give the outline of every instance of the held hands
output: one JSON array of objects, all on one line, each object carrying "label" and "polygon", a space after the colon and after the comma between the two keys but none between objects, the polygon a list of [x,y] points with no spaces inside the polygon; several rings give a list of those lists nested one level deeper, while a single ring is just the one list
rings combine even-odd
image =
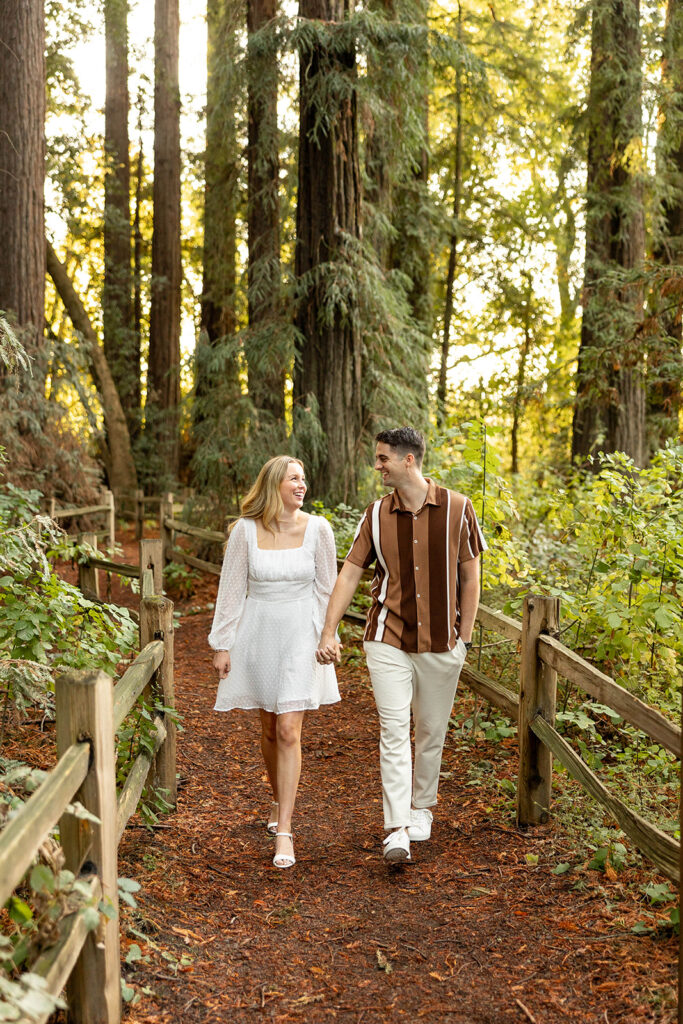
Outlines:
[{"label": "held hands", "polygon": [[335,639],[334,635],[323,632],[317,649],[315,653],[316,660],[323,665],[336,663],[339,664],[341,659],[341,643]]},{"label": "held hands", "polygon": [[213,660],[213,666],[218,672],[220,680],[227,677],[230,671],[231,664],[229,651],[224,650],[215,652]]}]

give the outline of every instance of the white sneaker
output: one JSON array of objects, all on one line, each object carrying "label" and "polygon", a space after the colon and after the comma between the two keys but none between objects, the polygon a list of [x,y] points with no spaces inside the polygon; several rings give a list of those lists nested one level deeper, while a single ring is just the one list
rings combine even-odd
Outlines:
[{"label": "white sneaker", "polygon": [[433,818],[432,812],[428,809],[411,809],[410,814],[411,823],[408,829],[408,835],[410,840],[417,841],[424,841],[429,840],[431,833],[431,829]]},{"label": "white sneaker", "polygon": [[385,861],[392,864],[411,861],[410,846],[407,828],[403,827],[389,834],[383,842],[384,848],[383,856]]}]

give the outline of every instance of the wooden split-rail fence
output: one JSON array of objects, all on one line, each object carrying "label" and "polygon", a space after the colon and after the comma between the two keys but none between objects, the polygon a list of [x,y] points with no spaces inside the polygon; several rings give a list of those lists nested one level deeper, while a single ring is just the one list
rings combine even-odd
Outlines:
[{"label": "wooden split-rail fence", "polygon": [[[517,823],[523,826],[545,823],[550,815],[553,757],[611,814],[626,835],[671,880],[679,882],[681,874],[681,844],[637,813],[616,797],[555,728],[557,677],[561,675],[581,691],[618,713],[622,718],[680,759],[681,755],[681,729],[560,642],[559,635],[560,604],[558,598],[530,595],[525,598],[521,623],[480,603],[476,622],[484,629],[494,631],[518,645],[521,657],[519,692],[514,692],[466,663],[461,674],[461,681],[518,725],[519,763],[517,786]],[[225,535],[221,532],[203,529],[174,518],[170,502],[165,502],[160,515],[164,562],[175,560],[219,576],[221,566],[198,558],[176,545],[175,534],[181,534],[210,543],[224,543]],[[365,623],[365,616],[350,609],[345,617],[349,622]]]},{"label": "wooden split-rail fence", "polygon": [[102,503],[89,506],[58,508],[54,497],[50,499],[48,511],[51,519],[56,521],[66,519],[76,519],[86,516],[105,515],[106,528],[96,534],[98,538],[107,538],[109,549],[113,554],[116,537],[116,508],[114,496],[111,490],[106,490]]},{"label": "wooden split-rail fence", "polygon": [[[57,941],[30,966],[31,972],[45,979],[47,993],[57,997],[66,985],[69,1019],[77,1024],[118,1024],[121,1017],[121,984],[117,857],[119,842],[148,782],[161,789],[171,807],[176,804],[176,731],[174,717],[173,637],[173,603],[161,595],[162,566],[160,541],[141,542],[139,567],[135,567],[140,581],[140,653],[115,685],[105,672],[84,670],[66,673],[55,680],[57,763],[37,790],[8,823],[0,835],[0,906],[12,896],[36,857],[37,851],[57,823],[66,869],[89,885],[89,897],[79,897],[73,910],[61,919]],[[153,721],[153,750],[143,750],[134,761],[118,794],[116,788],[116,734],[140,699],[159,706]],[[105,905],[97,931],[88,930],[82,908]],[[68,810],[72,801],[79,801],[98,823],[76,817]],[[118,563],[109,562],[103,567],[110,572],[119,571]],[[31,1018],[33,1024],[41,1024],[50,1014]]]}]

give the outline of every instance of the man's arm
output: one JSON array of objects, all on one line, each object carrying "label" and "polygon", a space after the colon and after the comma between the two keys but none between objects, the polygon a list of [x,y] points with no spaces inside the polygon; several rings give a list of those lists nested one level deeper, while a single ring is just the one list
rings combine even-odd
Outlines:
[{"label": "man's arm", "polygon": [[460,609],[460,635],[464,642],[471,642],[474,624],[480,596],[480,585],[479,581],[480,575],[480,560],[478,556],[473,559],[460,563],[459,571],[460,577],[460,593],[459,597]]},{"label": "man's arm", "polygon": [[325,621],[316,653],[316,658],[320,664],[329,664],[340,661],[341,644],[335,639],[336,629],[342,617],[349,606],[364,572],[363,568],[345,560],[329,600]]}]

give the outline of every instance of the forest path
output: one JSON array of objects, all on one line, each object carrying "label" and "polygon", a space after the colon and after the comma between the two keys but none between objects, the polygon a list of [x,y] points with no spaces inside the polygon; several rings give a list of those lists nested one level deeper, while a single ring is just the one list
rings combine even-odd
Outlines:
[{"label": "forest path", "polygon": [[[414,864],[391,874],[381,859],[382,822],[376,715],[365,665],[346,665],[339,672],[342,703],[307,716],[303,736],[303,771],[295,818],[296,867],[283,871],[272,867],[273,840],[264,831],[269,802],[255,712],[213,713],[216,679],[206,641],[217,580],[203,579],[192,599],[183,606],[175,642],[177,703],[185,727],[179,738],[178,765],[181,781],[177,812],[162,819],[162,827],[152,834],[139,827],[126,830],[121,846],[119,873],[140,880],[139,909],[123,915],[123,952],[137,942],[144,956],[127,971],[131,984],[150,990],[123,1018],[131,1024],[247,1022],[255,1020],[376,1024],[397,1019],[481,1024],[587,1022],[674,1021],[677,941],[632,934],[629,929],[642,910],[620,882],[590,873],[553,876],[552,867],[567,856],[568,845],[559,823],[521,833],[509,821],[509,805],[484,776],[514,777],[517,757],[512,746],[468,742],[451,730],[444,753],[443,778],[431,842],[412,844]],[[472,763],[480,764],[483,783],[472,785]]]}]

